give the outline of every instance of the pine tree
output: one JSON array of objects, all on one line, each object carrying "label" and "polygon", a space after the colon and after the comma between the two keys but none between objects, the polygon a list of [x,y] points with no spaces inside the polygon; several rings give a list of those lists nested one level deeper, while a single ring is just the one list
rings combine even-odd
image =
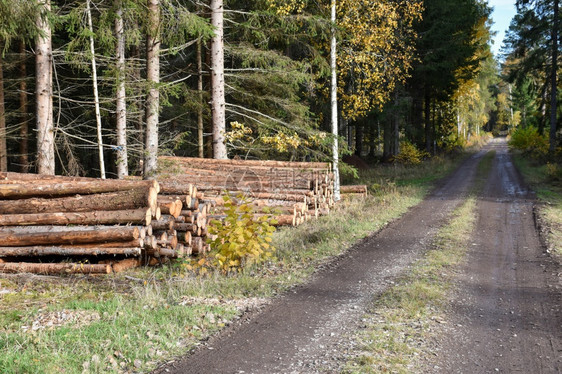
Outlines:
[{"label": "pine tree", "polygon": [[36,57],[36,111],[37,115],[36,119],[37,141],[37,170],[39,174],[44,174],[55,175],[55,132],[53,116],[53,89],[52,85],[53,81],[52,62],[52,40],[51,27],[48,19],[51,9],[51,0],[38,0],[39,12],[37,16],[37,27],[40,32],[36,39],[35,47]]}]

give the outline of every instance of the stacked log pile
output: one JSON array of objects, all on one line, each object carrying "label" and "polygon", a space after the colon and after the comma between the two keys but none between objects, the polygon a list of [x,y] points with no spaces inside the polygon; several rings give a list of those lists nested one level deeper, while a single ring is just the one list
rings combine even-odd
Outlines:
[{"label": "stacked log pile", "polygon": [[297,162],[242,160],[224,160],[176,157],[159,157],[159,163],[164,171],[157,177],[165,189],[171,186],[180,186],[190,183],[196,183],[199,192],[196,197],[208,208],[208,213],[212,212],[214,216],[220,217],[224,210],[224,197],[227,193],[235,199],[240,196],[253,207],[256,217],[265,215],[275,219],[279,225],[299,225],[310,219],[328,213],[334,204],[333,189],[333,176],[330,163],[316,162]]},{"label": "stacked log pile", "polygon": [[76,178],[56,176],[41,176],[33,174],[4,173],[0,178],[0,272],[15,272],[26,271],[46,274],[69,273],[104,273],[115,272],[148,263],[160,262],[183,255],[184,251],[174,232],[155,231],[152,225],[162,220],[161,209],[167,209],[158,201],[159,185],[156,181],[141,181],[104,180],[92,178]]},{"label": "stacked log pile", "polygon": [[152,224],[157,233],[171,233],[177,237],[180,247],[178,251],[182,256],[195,255],[202,254],[209,251],[210,247],[207,243],[209,212],[210,205],[202,199],[202,195],[198,190],[196,186],[189,182],[181,183],[167,181],[163,181],[159,183],[161,188],[158,200],[163,213],[161,218]]}]

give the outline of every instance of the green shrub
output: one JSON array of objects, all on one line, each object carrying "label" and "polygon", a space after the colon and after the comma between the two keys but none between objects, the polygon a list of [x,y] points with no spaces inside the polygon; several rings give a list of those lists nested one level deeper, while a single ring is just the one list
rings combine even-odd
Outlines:
[{"label": "green shrub", "polygon": [[421,163],[424,158],[429,157],[429,154],[425,151],[421,151],[417,149],[415,145],[407,141],[405,141],[400,143],[400,153],[394,157],[394,161],[406,165],[416,165]]},{"label": "green shrub", "polygon": [[535,158],[539,159],[544,157],[548,154],[549,146],[548,138],[544,135],[539,134],[538,129],[532,126],[524,128],[517,128],[513,133],[509,142],[509,147],[520,150],[526,154],[528,154]]}]

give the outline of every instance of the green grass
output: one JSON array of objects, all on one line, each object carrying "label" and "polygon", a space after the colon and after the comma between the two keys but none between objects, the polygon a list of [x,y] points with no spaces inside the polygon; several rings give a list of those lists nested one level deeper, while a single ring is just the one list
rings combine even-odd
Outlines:
[{"label": "green grass", "polygon": [[[433,181],[445,175],[461,161],[436,160],[427,165],[412,168],[402,167],[385,167],[362,174],[360,183],[378,186],[369,197],[343,200],[330,215],[295,228],[282,228],[275,233],[273,245],[277,248],[276,259],[260,267],[248,268],[238,274],[226,277],[216,272],[205,277],[197,277],[180,263],[173,266],[156,269],[139,269],[127,273],[101,277],[30,278],[13,277],[0,279],[0,319],[0,373],[80,373],[84,372],[100,373],[126,371],[149,372],[160,362],[186,352],[207,336],[214,333],[243,313],[247,305],[254,305],[306,280],[321,264],[342,253],[356,241],[376,231],[420,202],[431,187]],[[31,326],[34,321],[50,312],[73,311],[87,313],[96,317],[87,324],[71,324],[34,331],[21,328]]]},{"label": "green grass", "polygon": [[553,169],[559,168],[560,170],[561,166],[539,164],[535,161],[518,153],[514,153],[513,158],[515,164],[523,176],[525,180],[536,193],[540,203],[538,206],[538,213],[541,220],[548,228],[545,232],[548,245],[549,251],[559,257],[562,257],[562,171]]}]

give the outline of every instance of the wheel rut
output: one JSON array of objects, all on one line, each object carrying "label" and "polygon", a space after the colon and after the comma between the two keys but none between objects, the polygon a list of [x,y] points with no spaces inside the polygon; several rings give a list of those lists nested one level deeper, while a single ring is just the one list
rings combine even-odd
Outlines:
[{"label": "wheel rut", "polygon": [[485,188],[478,201],[478,220],[469,249],[466,263],[457,280],[458,290],[452,300],[449,315],[450,324],[439,341],[435,360],[427,372],[458,373],[560,373],[562,352],[562,325],[560,279],[557,275],[559,267],[545,252],[534,224],[533,206],[535,202],[534,195],[526,188],[512,162],[505,141],[497,141],[495,145],[496,155]]}]

